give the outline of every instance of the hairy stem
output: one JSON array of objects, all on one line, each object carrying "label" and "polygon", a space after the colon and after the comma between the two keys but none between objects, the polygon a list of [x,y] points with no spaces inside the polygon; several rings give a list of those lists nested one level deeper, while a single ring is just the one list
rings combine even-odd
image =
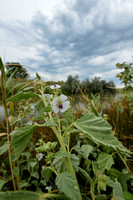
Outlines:
[{"label": "hairy stem", "polygon": [[1,71],[1,84],[2,96],[4,107],[6,120],[7,130],[7,137],[8,147],[8,151],[9,161],[11,174],[12,178],[13,186],[14,190],[16,190],[15,180],[14,179],[13,170],[11,156],[10,145],[10,141],[9,136],[10,138],[9,127],[8,112],[7,107],[5,93],[4,85],[3,80],[4,80],[3,76],[4,72],[4,66],[2,66]]},{"label": "hairy stem", "polygon": [[[67,157],[66,160],[67,165],[70,172],[74,177],[75,180],[78,188],[79,190],[79,192],[80,200],[82,200],[82,196],[81,195],[79,186],[76,175],[71,162],[70,157]],[[63,150],[63,151],[67,152],[66,147],[64,142],[64,138],[62,137],[60,133],[57,129],[56,127],[52,127],[52,129],[54,132],[58,140],[60,145]],[[53,122],[53,118],[51,112],[47,113],[49,114],[49,119],[50,117],[51,122]],[[45,106],[47,107],[47,103],[44,95],[43,94],[43,99],[42,97]]]}]

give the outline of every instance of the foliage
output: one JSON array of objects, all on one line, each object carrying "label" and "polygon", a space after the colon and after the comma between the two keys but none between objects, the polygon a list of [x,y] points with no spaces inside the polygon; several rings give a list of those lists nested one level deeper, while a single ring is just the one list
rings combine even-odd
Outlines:
[{"label": "foliage", "polygon": [[62,85],[62,92],[67,95],[76,95],[81,94],[81,90],[84,94],[89,94],[87,95],[94,94],[98,94],[98,93],[103,96],[106,94],[110,95],[111,94],[115,94],[116,90],[115,91],[115,86],[113,82],[113,81],[106,82],[105,80],[100,80],[100,78],[98,77],[96,77],[90,81],[89,79],[83,80],[81,83],[80,81],[78,77],[79,76],[72,77],[74,76],[69,75],[66,82]]},{"label": "foliage", "polygon": [[[132,194],[132,186],[133,178],[127,162],[131,152],[114,136],[111,125],[102,117],[101,106],[96,107],[99,97],[95,100],[93,95],[93,103],[89,103],[92,109],[86,108],[79,118],[77,119],[67,103],[67,111],[64,103],[62,102],[68,98],[61,98],[61,90],[47,85],[38,74],[34,83],[34,87],[30,88],[27,84],[19,87],[19,91],[13,91],[11,97],[6,98],[5,92],[6,92],[3,74],[4,67],[2,63],[1,69],[2,79],[2,91],[6,101],[2,101],[5,107],[7,130],[6,136],[2,136],[2,140],[0,143],[1,154],[0,173],[0,188],[1,190],[0,197],[4,199],[22,199],[26,198],[33,199],[72,199],[76,200],[87,199],[117,199],[123,200],[123,196],[128,193],[129,198]],[[54,113],[53,104],[55,99],[60,101],[56,101],[56,106],[60,108],[58,113]],[[9,116],[6,107],[11,104],[12,111]],[[13,105],[17,102],[17,107],[13,109]],[[74,137],[74,143],[70,142],[72,137]],[[49,131],[47,136],[46,129]],[[118,166],[118,160],[121,168]],[[63,108],[62,112],[59,111]]]},{"label": "foliage", "polygon": [[6,77],[10,77],[12,74],[12,78],[25,79],[29,78],[29,75],[26,69],[19,63],[8,63],[10,62],[6,63],[6,69],[7,69],[6,73]]},{"label": "foliage", "polygon": [[126,95],[125,96],[123,92],[122,93],[118,93],[116,97],[115,98],[111,97],[109,103],[108,101],[104,103],[104,108],[103,113],[106,114],[107,114],[109,123],[111,124],[114,130],[115,135],[124,143],[127,148],[132,145],[132,141],[133,125],[133,114],[132,110],[133,108],[132,104],[133,100],[129,98],[130,97]]},{"label": "foliage", "polygon": [[122,64],[118,63],[117,62],[116,66],[118,69],[122,69],[123,71],[116,75],[118,76],[115,77],[119,77],[119,78],[122,82],[122,84],[123,82],[125,86],[131,85],[133,82],[133,63],[126,64],[128,63],[124,62]]},{"label": "foliage", "polygon": [[80,86],[80,81],[77,75],[73,77],[74,76],[69,75],[66,81],[63,85],[62,88],[62,92],[67,95],[73,95],[71,94],[76,95],[80,93],[78,92],[80,92],[78,87]]}]

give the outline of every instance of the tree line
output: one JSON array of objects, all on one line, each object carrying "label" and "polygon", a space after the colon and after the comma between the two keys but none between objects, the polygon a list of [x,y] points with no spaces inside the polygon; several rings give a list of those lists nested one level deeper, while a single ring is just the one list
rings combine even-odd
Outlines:
[{"label": "tree line", "polygon": [[[102,80],[98,77],[96,77],[90,80],[89,78],[86,79],[82,81],[81,82],[77,74],[76,76],[69,75],[66,81],[47,81],[47,83],[48,85],[53,84],[57,84],[61,85],[62,94],[63,93],[66,95],[72,96],[73,95],[79,95],[82,93],[89,95],[90,94],[100,94],[104,96],[104,95],[109,94],[115,94],[116,90],[115,89],[115,85],[113,81],[110,81],[108,82],[104,80]],[[30,78],[30,76],[27,71],[21,64],[17,63],[6,63],[6,76],[8,79],[11,75],[13,79],[26,79]]]}]

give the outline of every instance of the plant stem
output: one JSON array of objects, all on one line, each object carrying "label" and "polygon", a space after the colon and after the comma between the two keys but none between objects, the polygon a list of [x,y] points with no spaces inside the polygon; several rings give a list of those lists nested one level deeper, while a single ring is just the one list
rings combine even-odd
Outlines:
[{"label": "plant stem", "polygon": [[11,174],[12,178],[13,186],[14,190],[16,190],[16,187],[14,177],[12,163],[11,156],[10,145],[10,141],[9,137],[10,139],[9,126],[8,113],[6,101],[5,92],[3,80],[4,80],[3,76],[4,72],[4,66],[2,66],[1,71],[1,84],[2,96],[4,107],[6,120],[7,130],[7,137],[8,147],[8,151],[9,161]]},{"label": "plant stem", "polygon": [[[70,157],[66,157],[66,163],[71,174],[73,175],[77,185],[79,192],[79,194],[80,200],[82,200],[82,198],[79,186],[76,175],[71,162],[70,159]],[[63,151],[67,152],[64,142],[64,140],[60,133],[57,129],[56,127],[52,127],[52,129],[54,132],[58,140],[60,145],[63,150]],[[43,101],[45,106],[47,107],[47,103],[44,95],[42,93],[43,98],[42,99]],[[53,122],[53,118],[51,112],[48,113],[48,114],[51,121],[52,122]]]},{"label": "plant stem", "polygon": [[117,152],[119,156],[125,165],[130,174],[133,176],[133,174],[129,167],[128,166],[126,162],[123,158],[119,152]]}]

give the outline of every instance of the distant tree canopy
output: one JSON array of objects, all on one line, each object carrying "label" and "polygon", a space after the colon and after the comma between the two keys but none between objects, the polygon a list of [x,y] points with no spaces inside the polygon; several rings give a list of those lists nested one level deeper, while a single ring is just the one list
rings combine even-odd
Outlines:
[{"label": "distant tree canopy", "polygon": [[63,85],[62,88],[62,92],[67,95],[74,95],[78,94],[82,91],[85,94],[92,94],[90,93],[96,94],[98,93],[102,95],[109,94],[115,94],[116,90],[115,89],[115,83],[114,85],[113,81],[106,82],[105,80],[100,80],[100,78],[98,77],[96,77],[90,81],[89,79],[83,80],[81,83],[77,75],[73,77],[74,76],[69,75],[66,81]]},{"label": "distant tree canopy", "polygon": [[63,84],[62,88],[62,92],[68,95],[74,94],[74,95],[79,93],[80,81],[77,75],[73,77],[74,76],[69,75],[66,82]]},{"label": "distant tree canopy", "polygon": [[13,78],[18,78],[25,79],[29,78],[29,75],[26,69],[23,67],[22,66],[20,63],[8,63],[10,62],[6,63],[6,69],[7,69],[6,73],[6,77],[10,77],[12,75]]}]

